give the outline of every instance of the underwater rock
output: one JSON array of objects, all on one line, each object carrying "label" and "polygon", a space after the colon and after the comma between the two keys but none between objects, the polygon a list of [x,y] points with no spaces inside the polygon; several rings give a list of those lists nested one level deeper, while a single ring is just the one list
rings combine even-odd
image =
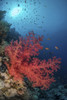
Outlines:
[{"label": "underwater rock", "polygon": [[5,61],[8,62],[9,62],[9,61],[8,57],[2,56],[0,54],[0,72],[4,73],[5,72],[6,72],[7,67],[4,63]]},{"label": "underwater rock", "polygon": [[4,94],[7,98],[14,97],[16,94],[17,96],[17,90],[12,88],[11,88],[7,90]]},{"label": "underwater rock", "polygon": [[67,90],[67,84],[64,84],[64,88],[66,88]]},{"label": "underwater rock", "polygon": [[3,94],[1,90],[0,91],[0,96],[2,96],[2,94]]},{"label": "underwater rock", "polygon": [[37,95],[33,95],[32,98],[32,100],[38,100],[38,96]]},{"label": "underwater rock", "polygon": [[3,64],[0,66],[0,70],[3,74],[5,72],[7,68],[5,64]]},{"label": "underwater rock", "polygon": [[32,100],[30,95],[29,91],[27,91],[23,94],[25,95],[22,95],[22,99],[20,100]]},{"label": "underwater rock", "polygon": [[5,97],[4,96],[0,96],[0,100],[5,100]]},{"label": "underwater rock", "polygon": [[3,85],[7,88],[10,88],[10,84],[9,83],[5,83],[5,85]]},{"label": "underwater rock", "polygon": [[1,44],[0,45],[0,55],[4,55],[3,54],[5,50],[5,47],[9,44],[7,42],[3,40]]},{"label": "underwater rock", "polygon": [[[19,82],[14,81],[10,76],[8,72],[8,69],[5,73],[1,73],[0,71],[0,76],[4,77],[4,80],[0,79],[0,100],[67,100],[67,89],[62,85],[58,85],[58,87],[55,83],[56,87],[55,86],[51,89],[47,90],[48,91],[41,90],[38,88],[34,88],[32,91],[29,87],[27,90],[27,86],[26,88],[22,83],[20,86]],[[46,92],[46,97],[45,95]]]},{"label": "underwater rock", "polygon": [[[22,83],[24,84],[20,84],[18,81],[14,81],[12,77],[9,75],[8,70],[4,73],[0,72],[0,100],[8,100],[8,99],[11,100],[15,100],[15,97],[15,96],[19,96],[20,97],[19,100],[21,100],[21,96],[23,98],[25,98],[23,100],[25,99],[25,100],[31,100],[29,99],[30,97],[29,92],[28,92],[24,82]],[[14,98],[14,99],[12,99],[10,98]],[[11,84],[12,82],[12,86]],[[18,100],[17,98],[16,100]],[[2,98],[3,98],[4,99],[2,99]],[[28,99],[26,99],[26,98],[27,98]]]},{"label": "underwater rock", "polygon": [[0,63],[2,61],[2,57],[0,55]]},{"label": "underwater rock", "polygon": [[0,89],[4,88],[5,83],[4,85],[4,83],[0,78]]},{"label": "underwater rock", "polygon": [[9,62],[9,58],[6,56],[3,57],[3,63],[4,61]]},{"label": "underwater rock", "polygon": [[18,89],[17,93],[20,95],[23,95],[24,93],[23,89],[19,88],[21,89]]},{"label": "underwater rock", "polygon": [[[1,20],[5,17],[6,11],[4,11],[0,10],[0,20]],[[1,1],[2,1],[3,0],[1,0]]]},{"label": "underwater rock", "polygon": [[7,35],[6,39],[5,40],[9,43],[12,41],[10,40],[16,41],[14,40],[19,40],[19,37],[22,35],[18,33],[15,29],[16,28],[11,28]]},{"label": "underwater rock", "polygon": [[64,88],[64,86],[63,85],[59,85],[58,88],[59,90],[63,90]]},{"label": "underwater rock", "polygon": [[0,73],[3,78],[4,76],[5,80],[5,81],[9,79],[10,78],[8,74],[6,73]]},{"label": "underwater rock", "polygon": [[8,23],[8,22],[1,20],[0,23],[0,44],[4,38],[4,41],[7,36],[8,31],[9,32],[11,24]]},{"label": "underwater rock", "polygon": [[[3,96],[5,96],[5,97],[10,99],[11,97],[13,97],[17,95],[17,96],[21,96],[24,95],[25,91],[28,89],[23,84],[19,84],[19,82],[14,81],[10,76],[7,70],[6,73],[2,73],[0,72],[0,75],[1,77],[4,77],[4,80],[1,80],[1,82],[2,84],[1,85],[4,83],[4,85],[3,86],[1,86],[1,89],[3,93]],[[4,82],[2,83],[2,82]],[[11,85],[11,84],[13,84]],[[20,100],[21,100],[21,99]]]},{"label": "underwater rock", "polygon": [[0,62],[0,68],[2,66],[2,62]]},{"label": "underwater rock", "polygon": [[0,67],[2,64],[2,57],[0,57]]},{"label": "underwater rock", "polygon": [[6,62],[10,61],[9,60],[7,56],[2,55],[1,57],[0,55],[0,62],[8,61]]},{"label": "underwater rock", "polygon": [[49,100],[67,100],[67,89],[64,88],[64,85],[61,85],[60,83],[60,85],[56,87],[51,89],[51,90],[46,91],[47,95],[46,100],[48,99]]}]

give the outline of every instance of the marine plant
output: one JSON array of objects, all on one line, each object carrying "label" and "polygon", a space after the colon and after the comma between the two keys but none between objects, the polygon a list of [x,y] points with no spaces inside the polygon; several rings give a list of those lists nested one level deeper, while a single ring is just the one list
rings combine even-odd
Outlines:
[{"label": "marine plant", "polygon": [[10,61],[9,63],[7,62],[5,62],[6,65],[9,73],[13,78],[13,79],[17,81],[17,80],[21,82],[22,81],[24,81],[24,77],[27,77],[30,82],[31,82],[33,87],[40,87],[42,89],[47,89],[49,88],[51,83],[54,82],[55,82],[54,73],[56,71],[60,68],[59,65],[61,63],[60,58],[53,57],[53,59],[48,59],[48,61],[44,60],[46,59],[42,60],[38,60],[40,59],[36,57],[39,55],[39,50],[42,50],[43,48],[43,46],[41,46],[41,41],[43,40],[42,35],[40,38],[40,36],[37,38],[36,38],[34,33],[28,33],[30,34],[25,36],[27,37],[23,38],[22,36],[22,38],[20,37],[18,42],[18,40],[14,41],[11,41],[10,45],[6,46],[5,51],[5,55],[9,57]]}]

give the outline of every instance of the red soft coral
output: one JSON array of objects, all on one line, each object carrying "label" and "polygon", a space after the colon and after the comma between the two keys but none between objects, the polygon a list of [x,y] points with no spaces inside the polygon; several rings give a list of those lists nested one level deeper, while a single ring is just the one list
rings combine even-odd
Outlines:
[{"label": "red soft coral", "polygon": [[53,57],[53,59],[49,59],[48,61],[44,60],[40,61],[38,58],[34,57],[39,54],[38,51],[43,48],[40,44],[40,41],[42,41],[42,37],[40,37],[36,38],[34,34],[35,33],[29,33],[29,36],[26,36],[26,38],[19,38],[19,43],[17,40],[13,42],[12,40],[11,43],[11,44],[5,48],[5,54],[9,56],[10,60],[10,64],[9,65],[6,61],[5,63],[7,66],[9,72],[11,76],[14,76],[12,77],[16,80],[23,80],[24,77],[27,77],[30,82],[31,80],[33,87],[41,87],[41,89],[42,89],[46,88],[45,89],[49,88],[50,84],[55,81],[53,75],[54,75],[53,73],[55,70],[56,72],[58,68],[59,69],[60,59],[56,59],[56,57]]}]

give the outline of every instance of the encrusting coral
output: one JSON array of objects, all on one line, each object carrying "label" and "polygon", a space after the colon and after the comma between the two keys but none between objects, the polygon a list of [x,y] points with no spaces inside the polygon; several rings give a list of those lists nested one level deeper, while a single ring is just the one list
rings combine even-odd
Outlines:
[{"label": "encrusting coral", "polygon": [[58,59],[55,57],[52,58],[54,59],[48,59],[48,61],[44,60],[40,61],[38,58],[34,57],[39,55],[39,50],[42,49],[43,49],[43,48],[40,43],[41,40],[42,42],[42,37],[40,37],[36,38],[34,33],[29,33],[29,37],[27,34],[26,37],[27,38],[19,38],[19,43],[17,40],[13,42],[12,40],[10,44],[11,45],[6,46],[5,51],[5,55],[9,55],[8,56],[10,60],[10,62],[9,63],[5,62],[6,65],[8,69],[9,74],[15,79],[13,80],[17,80],[21,82],[22,82],[23,79],[24,81],[24,77],[27,77],[30,82],[32,82],[32,86],[35,87],[40,87],[42,89],[48,89],[51,83],[54,82],[55,82],[54,75],[54,73],[53,72],[58,70],[59,69],[59,65],[61,62],[59,57]]}]

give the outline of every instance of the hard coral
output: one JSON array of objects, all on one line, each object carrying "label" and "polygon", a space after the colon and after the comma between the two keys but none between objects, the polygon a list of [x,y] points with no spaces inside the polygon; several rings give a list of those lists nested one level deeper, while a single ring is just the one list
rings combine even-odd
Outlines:
[{"label": "hard coral", "polygon": [[33,87],[41,87],[41,89],[45,89],[49,88],[50,84],[55,81],[53,75],[54,75],[53,73],[55,70],[56,72],[58,68],[59,70],[59,64],[61,63],[60,59],[56,59],[56,57],[53,57],[53,59],[49,59],[48,61],[44,60],[40,61],[38,58],[34,57],[36,56],[40,53],[38,51],[43,48],[40,43],[41,40],[42,42],[42,37],[40,37],[36,38],[34,34],[35,33],[29,33],[29,36],[26,36],[26,38],[19,38],[19,43],[17,40],[13,42],[12,40],[11,43],[11,44],[5,48],[5,54],[8,55],[9,59],[10,57],[10,63],[5,62],[5,63],[7,66],[9,72],[11,76],[14,76],[12,77],[16,80],[19,80],[20,81],[24,79],[24,77],[27,77],[30,82],[32,82]]}]

